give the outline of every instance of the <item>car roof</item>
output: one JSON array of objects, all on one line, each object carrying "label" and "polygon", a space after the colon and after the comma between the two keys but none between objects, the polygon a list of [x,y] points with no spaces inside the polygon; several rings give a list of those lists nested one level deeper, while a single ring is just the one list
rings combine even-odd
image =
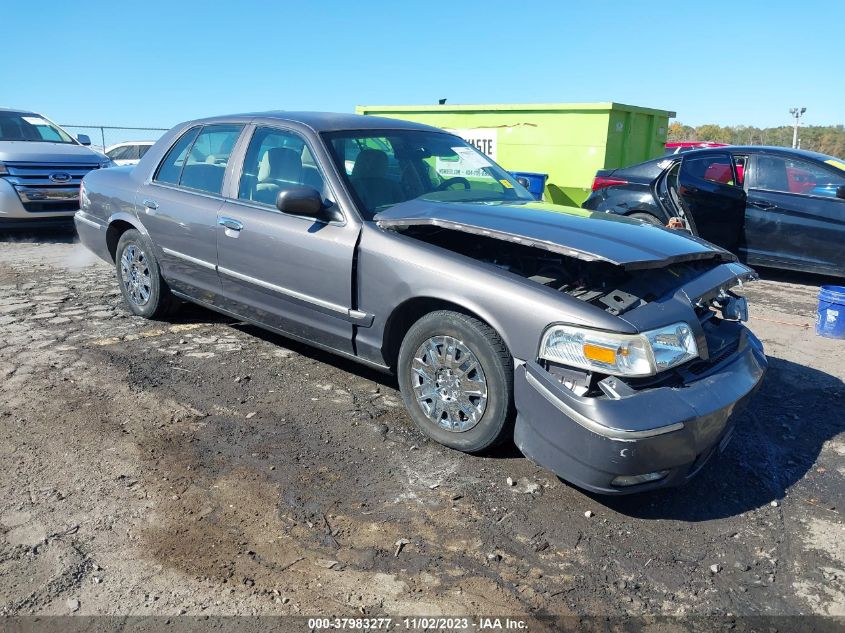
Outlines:
[{"label": "car roof", "polygon": [[730,144],[708,141],[682,141],[680,142],[669,142],[665,143],[665,147],[669,148],[682,147],[699,147],[703,148],[712,147],[722,147],[727,146]]},{"label": "car roof", "polygon": [[814,160],[823,162],[835,157],[811,151],[775,146],[747,145],[732,145],[728,146],[696,149],[676,154],[664,155],[642,162],[612,170],[606,172],[633,177],[653,177],[664,170],[668,164],[697,156],[706,156],[714,154],[723,154],[727,152],[735,154],[752,153],[762,153]]},{"label": "car roof", "polygon": [[[779,146],[747,145],[732,145],[723,147],[703,148],[689,151],[675,156],[681,158],[704,154],[729,152],[732,153],[760,153],[777,154],[799,158],[810,158],[818,160],[827,160],[832,157],[818,152]],[[669,159],[674,158],[671,156],[665,156],[661,158]]]},{"label": "car roof", "polygon": [[21,110],[16,108],[0,107],[0,111],[5,112],[9,112],[22,115],[33,115],[42,116],[33,111]]},{"label": "car roof", "polygon": [[247,121],[270,123],[276,121],[297,123],[305,126],[316,132],[327,132],[349,130],[404,129],[443,132],[442,129],[418,123],[389,118],[345,113],[318,112],[306,111],[265,111],[212,117],[196,121],[204,123],[212,123],[216,121],[229,121],[241,119]]}]

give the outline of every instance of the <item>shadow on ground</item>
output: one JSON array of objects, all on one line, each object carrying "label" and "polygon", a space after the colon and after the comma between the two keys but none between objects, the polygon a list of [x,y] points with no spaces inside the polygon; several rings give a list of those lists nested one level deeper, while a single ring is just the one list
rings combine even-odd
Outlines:
[{"label": "shadow on ground", "polygon": [[56,244],[71,244],[79,241],[75,230],[72,225],[65,227],[52,227],[38,230],[32,229],[0,229],[0,244],[5,243],[33,243]]},{"label": "shadow on ground", "polygon": [[839,477],[817,477],[814,465],[824,443],[845,430],[845,418],[841,410],[845,403],[845,386],[841,380],[823,372],[778,358],[770,358],[769,370],[762,386],[745,411],[738,414],[736,435],[722,455],[715,455],[698,476],[683,487],[622,497],[594,496],[597,501],[621,513],[639,518],[703,521],[734,516],[781,499],[791,486],[806,476],[815,498],[820,503],[839,495],[835,488],[827,489],[826,484],[838,485]]},{"label": "shadow on ground", "polygon": [[[812,469],[825,442],[845,431],[845,418],[840,410],[845,404],[845,386],[841,380],[824,372],[781,359],[769,357],[770,366],[762,386],[745,411],[738,414],[736,435],[723,454],[714,456],[704,469],[690,482],[682,487],[620,497],[586,494],[615,511],[638,518],[703,521],[734,516],[783,498],[786,490],[806,476],[816,488],[814,496],[822,500],[835,494],[836,490],[826,491],[821,481],[815,482]],[[289,349],[303,356],[394,389],[399,389],[395,377],[347,359],[244,322],[240,322],[196,306],[186,306],[179,314],[179,322],[228,322],[231,326],[270,343]],[[512,443],[507,443],[487,455],[495,459],[516,458],[521,454]]]},{"label": "shadow on ground", "polygon": [[313,347],[309,345],[263,329],[251,324],[241,322],[234,324],[234,327],[263,340],[288,349],[308,358],[356,375],[360,377],[394,389],[398,389],[398,383],[393,375],[367,366],[350,359]]},{"label": "shadow on ground", "polygon": [[809,273],[769,268],[754,268],[762,280],[811,286],[818,287],[825,285],[845,285],[845,278],[813,273]]},{"label": "shadow on ground", "polygon": [[375,382],[394,389],[398,389],[398,384],[394,376],[349,359],[267,330],[247,322],[238,320],[194,304],[185,304],[170,321],[181,323],[225,323],[236,329],[277,346],[288,349],[300,355]]}]

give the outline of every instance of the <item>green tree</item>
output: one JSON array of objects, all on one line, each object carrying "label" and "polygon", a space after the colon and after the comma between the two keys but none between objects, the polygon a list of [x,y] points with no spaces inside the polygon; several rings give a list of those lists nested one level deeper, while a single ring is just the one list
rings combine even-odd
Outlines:
[{"label": "green tree", "polygon": [[[789,125],[766,128],[745,125],[729,126],[720,126],[716,124],[708,124],[692,127],[676,120],[671,122],[668,128],[667,140],[671,142],[688,141],[706,141],[719,142],[737,145],[762,145],[792,147],[793,128]],[[802,149],[818,152],[845,159],[845,125],[833,125],[831,126],[806,126],[799,129],[800,145]]]},{"label": "green tree", "polygon": [[696,128],[696,135],[700,141],[706,141],[726,143],[732,143],[732,133],[730,128],[724,128],[715,124],[705,124]]}]

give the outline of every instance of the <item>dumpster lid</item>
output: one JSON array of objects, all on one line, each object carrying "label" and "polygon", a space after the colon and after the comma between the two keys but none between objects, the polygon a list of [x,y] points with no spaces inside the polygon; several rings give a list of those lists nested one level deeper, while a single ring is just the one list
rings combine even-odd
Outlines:
[{"label": "dumpster lid", "polygon": [[732,254],[700,239],[675,231],[610,214],[537,202],[502,202],[448,203],[419,200],[411,200],[388,208],[373,218],[382,229],[395,230],[417,226],[434,226],[494,238],[538,248],[586,261],[604,261],[630,269],[660,267],[678,262],[704,259],[737,260]]}]

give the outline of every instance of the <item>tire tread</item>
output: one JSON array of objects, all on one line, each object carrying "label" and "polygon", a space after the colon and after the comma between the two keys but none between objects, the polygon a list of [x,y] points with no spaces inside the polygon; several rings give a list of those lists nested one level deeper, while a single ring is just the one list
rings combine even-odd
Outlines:
[{"label": "tire tread", "polygon": [[[125,243],[129,241],[134,241],[142,244],[146,255],[153,262],[158,282],[158,297],[155,307],[147,313],[137,313],[134,308],[130,306],[131,311],[145,318],[153,320],[162,320],[174,314],[182,303],[172,294],[168,285],[161,274],[159,265],[151,243],[138,229],[128,229],[120,235],[115,254],[115,263],[119,286],[123,295],[123,286],[119,279],[120,273],[120,259]],[[128,301],[124,294],[124,300]]]},{"label": "tire tread", "polygon": [[[404,349],[407,341],[415,335],[417,328],[427,326],[430,321],[441,322],[452,320],[458,320],[466,329],[474,330],[485,339],[495,357],[499,360],[504,373],[506,406],[506,410],[503,422],[493,438],[477,448],[462,448],[458,449],[470,453],[484,453],[513,438],[514,413],[513,394],[513,376],[514,370],[512,357],[505,343],[496,330],[486,323],[468,314],[451,310],[436,310],[421,317],[411,326],[405,336],[399,356],[400,360],[404,357]],[[410,397],[406,397],[406,406],[416,406]],[[426,326],[420,326],[424,321]]]}]

